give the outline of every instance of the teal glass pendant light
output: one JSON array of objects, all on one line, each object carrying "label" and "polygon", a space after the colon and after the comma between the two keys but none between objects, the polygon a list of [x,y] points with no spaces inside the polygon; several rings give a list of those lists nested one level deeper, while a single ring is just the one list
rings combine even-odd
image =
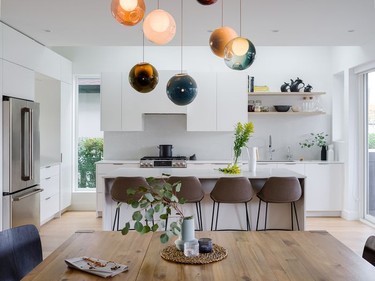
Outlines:
[{"label": "teal glass pendant light", "polygon": [[142,63],[137,64],[130,70],[129,75],[129,82],[132,87],[137,91],[141,93],[148,93],[150,92],[157,86],[158,82],[158,72],[153,65],[150,64],[146,62],[142,62]]},{"label": "teal glass pendant light", "polygon": [[182,68],[183,70],[183,1],[185,0],[181,0],[181,73],[175,75],[171,78],[169,80],[166,87],[166,92],[169,99],[175,104],[181,106],[187,105],[191,103],[195,99],[198,92],[197,84],[195,80],[191,76],[186,73],[183,73]]},{"label": "teal glass pendant light", "polygon": [[240,0],[240,36],[233,39],[229,41],[226,45],[224,49],[224,61],[228,67],[234,70],[243,70],[248,68],[253,63],[255,59],[256,51],[254,44],[248,39],[241,36],[241,31],[242,19],[241,15],[242,7],[242,0]]},{"label": "teal glass pendant light", "polygon": [[168,82],[166,89],[167,95],[170,100],[177,105],[183,106],[191,103],[195,98],[198,92],[197,88],[197,84],[191,76],[186,73],[182,73],[174,75]]},{"label": "teal glass pendant light", "polygon": [[217,2],[217,0],[197,0],[200,4],[205,5],[211,5]]}]

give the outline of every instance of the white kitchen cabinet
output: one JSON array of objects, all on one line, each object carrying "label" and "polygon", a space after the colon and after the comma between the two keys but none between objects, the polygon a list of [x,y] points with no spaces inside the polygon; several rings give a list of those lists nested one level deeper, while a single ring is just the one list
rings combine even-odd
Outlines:
[{"label": "white kitchen cabinet", "polygon": [[59,56],[61,68],[61,82],[64,82],[68,84],[73,84],[73,79],[72,66],[72,62],[69,60],[61,56]]},{"label": "white kitchen cabinet", "polygon": [[304,175],[305,173],[305,164],[300,163],[296,162],[293,162],[289,163],[278,163],[277,167],[279,168],[283,168],[288,169],[290,170]]},{"label": "white kitchen cabinet", "polygon": [[248,97],[247,92],[247,76],[242,73],[233,73],[230,72],[226,73],[217,73],[217,131],[233,131],[236,123],[239,122],[248,122],[247,109],[247,101]]},{"label": "white kitchen cabinet", "polygon": [[306,211],[308,212],[308,215],[314,215],[327,216],[332,215],[336,216],[341,214],[343,197],[344,181],[344,165],[340,163],[320,163],[316,164],[305,164],[306,185],[305,192]]},{"label": "white kitchen cabinet", "polygon": [[3,60],[3,95],[8,96],[30,100],[34,100],[35,96],[35,76],[34,71],[10,62]]},{"label": "white kitchen cabinet", "polygon": [[122,131],[122,74],[119,72],[112,72],[110,73],[101,73],[101,127],[100,125],[102,131]]},{"label": "white kitchen cabinet", "polygon": [[67,83],[61,82],[61,105],[60,109],[62,118],[60,120],[60,132],[61,138],[60,140],[61,160],[61,209],[62,211],[71,205],[72,189],[73,183],[72,179],[73,175],[73,147],[74,143],[73,138],[73,92],[72,85]]},{"label": "white kitchen cabinet", "polygon": [[197,84],[198,89],[198,93],[196,97],[192,103],[187,106],[187,131],[216,131],[217,124],[216,105],[216,76],[214,73],[210,73],[191,73],[191,75],[195,80]]},{"label": "white kitchen cabinet", "polygon": [[43,191],[40,196],[40,219],[41,225],[45,223],[57,215],[59,215],[60,207],[60,167],[57,163],[56,165],[46,166],[41,168],[40,173],[40,184]]}]

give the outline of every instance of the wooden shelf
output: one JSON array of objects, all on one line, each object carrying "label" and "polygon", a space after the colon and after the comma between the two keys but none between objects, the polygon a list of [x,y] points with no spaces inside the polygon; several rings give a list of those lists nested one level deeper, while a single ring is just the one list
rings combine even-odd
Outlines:
[{"label": "wooden shelf", "polygon": [[290,111],[286,112],[281,112],[272,111],[268,112],[248,112],[248,115],[254,116],[253,115],[259,116],[274,115],[297,116],[309,116],[320,115],[327,114],[324,112],[320,112],[322,111],[316,112],[294,112]]},{"label": "wooden shelf", "polygon": [[247,94],[249,95],[247,96],[264,96],[262,97],[271,96],[286,96],[284,97],[293,96],[314,96],[327,94],[324,92],[252,92]]}]

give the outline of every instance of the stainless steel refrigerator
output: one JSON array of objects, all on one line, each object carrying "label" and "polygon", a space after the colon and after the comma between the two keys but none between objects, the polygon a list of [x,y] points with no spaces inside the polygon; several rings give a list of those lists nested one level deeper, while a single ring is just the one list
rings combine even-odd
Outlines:
[{"label": "stainless steel refrigerator", "polygon": [[40,147],[39,124],[39,104],[34,102],[8,97],[3,97],[3,229],[5,229],[26,224],[33,224],[40,228],[40,193],[42,190],[40,186]]}]

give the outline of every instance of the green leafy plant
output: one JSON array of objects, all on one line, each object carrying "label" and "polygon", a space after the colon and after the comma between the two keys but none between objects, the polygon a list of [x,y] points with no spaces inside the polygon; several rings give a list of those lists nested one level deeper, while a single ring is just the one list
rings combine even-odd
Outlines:
[{"label": "green leafy plant", "polygon": [[[172,210],[179,218],[180,220],[171,222],[168,230],[160,235],[160,241],[165,244],[174,235],[178,236],[181,231],[181,223],[183,219],[192,217],[185,217],[182,210],[181,205],[185,203],[185,199],[176,197],[181,188],[181,183],[178,182],[173,184],[167,183],[164,179],[160,180],[151,177],[147,178],[148,186],[143,186],[127,190],[129,196],[141,195],[139,200],[130,199],[128,203],[132,208],[137,209],[132,215],[132,220],[135,220],[134,229],[139,233],[143,234],[151,232],[155,232],[159,229],[159,225],[155,221],[154,217],[157,215],[163,223],[172,215]],[[122,230],[122,234],[125,235],[130,231],[130,222],[127,222]]]},{"label": "green leafy plant", "polygon": [[242,151],[242,148],[246,146],[251,136],[254,131],[254,126],[252,122],[244,123],[239,122],[236,124],[234,137],[235,137],[233,149],[234,153],[234,163],[229,165],[225,168],[218,169],[221,171],[225,173],[232,174],[236,174],[240,173],[240,169],[237,163]]},{"label": "green leafy plant", "polygon": [[328,134],[321,132],[321,133],[314,134],[316,133],[310,133],[311,137],[306,139],[302,142],[299,143],[302,149],[303,148],[309,148],[315,146],[321,147],[326,146],[327,146],[327,140]]},{"label": "green leafy plant", "polygon": [[78,181],[78,188],[96,188],[96,175],[95,162],[102,160],[103,156],[103,138],[84,138],[80,140],[78,146],[78,174],[79,172]]}]

